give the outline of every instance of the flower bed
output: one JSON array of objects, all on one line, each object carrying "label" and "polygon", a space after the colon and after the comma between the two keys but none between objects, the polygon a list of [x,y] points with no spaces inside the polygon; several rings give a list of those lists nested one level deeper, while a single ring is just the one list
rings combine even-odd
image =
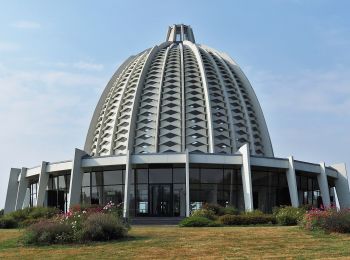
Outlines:
[{"label": "flower bed", "polygon": [[306,213],[301,224],[305,229],[310,230],[322,230],[328,232],[346,233],[350,233],[350,209],[343,209],[338,211],[334,208],[328,208],[326,209],[312,209]]},{"label": "flower bed", "polygon": [[111,202],[102,208],[98,206],[92,207],[82,207],[78,205],[71,208],[70,211],[64,214],[59,214],[50,219],[44,219],[28,227],[23,237],[23,243],[28,244],[46,245],[48,244],[75,243],[79,243],[89,241],[107,241],[121,238],[126,236],[129,228],[123,221],[120,215],[121,213],[121,205],[115,205]]}]

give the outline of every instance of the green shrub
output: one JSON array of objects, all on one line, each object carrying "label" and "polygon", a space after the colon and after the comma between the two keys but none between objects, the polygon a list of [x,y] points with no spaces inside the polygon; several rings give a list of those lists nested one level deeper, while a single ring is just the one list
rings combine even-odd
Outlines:
[{"label": "green shrub", "polygon": [[210,211],[214,212],[215,215],[220,215],[222,211],[223,207],[222,206],[217,204],[206,203],[202,205],[202,209],[210,210]]},{"label": "green shrub", "polygon": [[242,215],[249,216],[261,216],[265,215],[261,210],[257,210],[257,209],[255,210],[242,212]]},{"label": "green shrub", "polygon": [[12,216],[8,215],[3,215],[5,216],[0,217],[0,228],[8,229],[13,228],[14,228],[18,227],[18,223],[17,222]]},{"label": "green shrub", "polygon": [[32,219],[47,218],[47,219],[51,218],[56,215],[60,213],[60,210],[56,208],[46,207],[34,207],[29,213],[27,219]]},{"label": "green shrub", "polygon": [[239,210],[232,206],[228,206],[223,208],[222,209],[222,213],[219,215],[239,215]]},{"label": "green shrub", "polygon": [[199,216],[191,216],[182,220],[179,224],[180,227],[211,227],[220,226],[220,224],[209,219],[205,217]]},{"label": "green shrub", "polygon": [[0,212],[0,217],[4,215],[4,209],[1,209]]},{"label": "green shrub", "polygon": [[276,220],[274,216],[272,215],[262,214],[264,215],[225,215],[221,216],[218,218],[218,222],[224,225],[247,225],[268,224],[275,224]]},{"label": "green shrub", "polygon": [[93,213],[95,214],[90,215],[87,219],[83,224],[81,235],[82,240],[87,241],[105,241],[117,239],[125,237],[127,234],[128,229],[120,220],[111,214],[97,213]]},{"label": "green shrub", "polygon": [[302,220],[304,215],[306,212],[306,210],[302,208],[297,208],[289,206],[285,206],[287,207],[282,207],[275,210],[274,211],[274,215],[276,218],[278,224],[283,225],[289,226],[292,225],[296,225]]},{"label": "green shrub", "polygon": [[74,239],[72,228],[68,224],[57,221],[47,220],[43,220],[39,222],[30,226],[26,231],[22,240],[26,244],[45,245],[59,243],[65,243],[72,242]]},{"label": "green shrub", "polygon": [[211,220],[215,220],[216,218],[214,211],[207,209],[201,208],[203,209],[200,209],[196,210],[191,213],[191,216],[196,217],[204,217]]}]

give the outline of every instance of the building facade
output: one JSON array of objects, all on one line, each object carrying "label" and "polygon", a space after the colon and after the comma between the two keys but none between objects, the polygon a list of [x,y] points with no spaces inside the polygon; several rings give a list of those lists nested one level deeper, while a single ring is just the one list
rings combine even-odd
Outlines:
[{"label": "building facade", "polygon": [[231,205],[243,211],[258,209],[269,213],[274,206],[287,205],[298,206],[305,204],[330,206],[332,202],[339,207],[350,208],[350,194],[345,164],[327,166],[323,163],[317,164],[294,160],[294,157],[278,158],[274,156],[270,138],[262,110],[252,87],[240,67],[226,54],[196,42],[191,27],[186,25],[172,25],[168,30],[166,41],[129,58],[115,72],[102,94],[92,118],[83,150],[76,149],[71,160],[60,162],[42,162],[39,166],[31,168],[11,168],[5,207],[6,212],[29,206],[53,206],[65,211],[74,204],[105,204],[111,201],[117,204],[123,204],[123,217],[148,216],[188,216],[192,210],[200,208],[203,203],[213,203],[225,206]]}]

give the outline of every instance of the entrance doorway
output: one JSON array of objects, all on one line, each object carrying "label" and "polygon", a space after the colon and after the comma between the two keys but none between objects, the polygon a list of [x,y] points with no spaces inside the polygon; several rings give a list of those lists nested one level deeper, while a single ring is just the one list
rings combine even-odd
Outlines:
[{"label": "entrance doorway", "polygon": [[150,199],[149,197],[150,205],[150,216],[167,217],[172,216],[172,189],[171,184],[151,184],[150,187]]}]

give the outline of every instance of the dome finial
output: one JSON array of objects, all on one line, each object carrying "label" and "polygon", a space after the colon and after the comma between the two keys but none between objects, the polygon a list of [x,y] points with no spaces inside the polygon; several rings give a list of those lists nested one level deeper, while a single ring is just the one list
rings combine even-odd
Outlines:
[{"label": "dome finial", "polygon": [[192,29],[189,25],[179,24],[174,24],[174,25],[169,27],[168,29],[166,41],[177,42],[185,41],[186,40],[195,43],[195,40],[194,35]]}]

